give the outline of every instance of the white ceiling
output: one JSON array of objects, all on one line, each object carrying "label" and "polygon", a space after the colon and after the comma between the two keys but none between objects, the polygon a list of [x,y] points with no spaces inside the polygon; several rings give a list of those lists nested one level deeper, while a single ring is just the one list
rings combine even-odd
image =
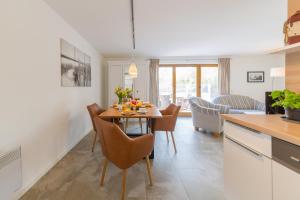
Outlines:
[{"label": "white ceiling", "polygon": [[[156,57],[167,56],[211,56],[224,55],[253,54],[263,52],[270,49],[279,47],[283,45],[282,27],[287,15],[287,0],[135,0],[136,51],[135,49],[135,55]],[[130,20],[130,0],[44,0],[84,37],[89,41],[106,57],[111,57],[126,56],[132,53],[131,25]]]}]

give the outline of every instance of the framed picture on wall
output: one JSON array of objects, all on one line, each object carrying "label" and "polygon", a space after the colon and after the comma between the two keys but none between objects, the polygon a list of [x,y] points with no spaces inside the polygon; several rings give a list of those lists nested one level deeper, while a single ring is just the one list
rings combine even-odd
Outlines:
[{"label": "framed picture on wall", "polygon": [[248,72],[247,73],[247,82],[250,83],[257,83],[264,82],[265,78],[264,75],[264,71],[250,71]]},{"label": "framed picture on wall", "polygon": [[68,42],[62,39],[61,40],[61,86],[64,87],[91,87],[91,57],[87,55]]}]

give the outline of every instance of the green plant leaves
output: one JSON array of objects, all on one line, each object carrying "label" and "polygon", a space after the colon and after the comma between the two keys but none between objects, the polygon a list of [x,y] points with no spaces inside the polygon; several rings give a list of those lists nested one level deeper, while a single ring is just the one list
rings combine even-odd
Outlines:
[{"label": "green plant leaves", "polygon": [[286,108],[295,109],[300,109],[300,94],[298,94],[289,90],[285,89],[286,90],[277,90],[272,92],[271,95],[272,99],[276,102],[272,104],[273,107],[278,106],[284,107],[286,110]]}]

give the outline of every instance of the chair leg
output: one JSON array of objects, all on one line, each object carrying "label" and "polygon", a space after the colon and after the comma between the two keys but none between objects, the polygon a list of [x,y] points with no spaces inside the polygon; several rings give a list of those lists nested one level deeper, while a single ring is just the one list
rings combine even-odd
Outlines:
[{"label": "chair leg", "polygon": [[102,174],[100,178],[100,186],[103,186],[104,184],[104,180],[105,176],[108,163],[108,160],[106,159],[105,158],[102,170]]},{"label": "chair leg", "polygon": [[123,170],[122,185],[122,187],[121,200],[125,200],[126,190],[126,183],[127,169],[126,169],[124,170]]},{"label": "chair leg", "polygon": [[177,152],[177,151],[174,137],[173,132],[171,130],[171,135],[172,139],[175,152],[176,154]]},{"label": "chair leg", "polygon": [[92,148],[92,152],[94,152],[94,150],[97,138],[97,132],[95,132],[93,143]]},{"label": "chair leg", "polygon": [[166,131],[167,142],[169,143],[168,131]]},{"label": "chair leg", "polygon": [[149,157],[150,156],[146,156],[146,161],[148,176],[149,176],[150,186],[154,185],[153,184],[151,171]]},{"label": "chair leg", "polygon": [[143,119],[139,118],[139,122],[141,130],[141,135],[143,133],[142,120]]},{"label": "chair leg", "polygon": [[146,132],[148,135],[149,131],[149,121],[150,120],[146,119]]}]

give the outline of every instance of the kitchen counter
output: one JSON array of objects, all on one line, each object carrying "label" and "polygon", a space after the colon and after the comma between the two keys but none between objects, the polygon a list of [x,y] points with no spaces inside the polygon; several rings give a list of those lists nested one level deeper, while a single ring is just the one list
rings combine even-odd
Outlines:
[{"label": "kitchen counter", "polygon": [[281,115],[256,115],[236,114],[223,114],[222,117],[226,120],[237,124],[263,133],[291,143],[300,146],[300,123],[287,121],[280,118]]}]

